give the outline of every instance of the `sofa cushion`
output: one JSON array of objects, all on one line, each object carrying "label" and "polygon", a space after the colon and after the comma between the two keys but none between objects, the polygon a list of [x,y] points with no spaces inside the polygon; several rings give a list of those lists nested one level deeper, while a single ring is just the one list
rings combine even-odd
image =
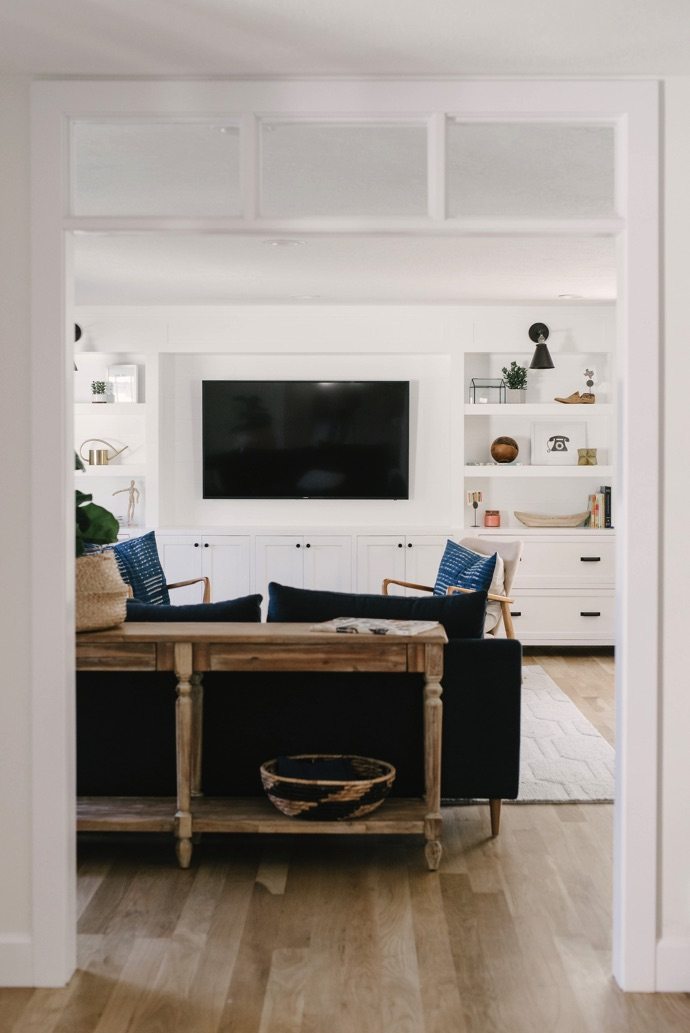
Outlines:
[{"label": "sofa cushion", "polygon": [[257,594],[219,602],[181,605],[148,604],[135,599],[127,599],[127,621],[154,621],[177,622],[193,621],[204,622],[260,622],[261,618],[260,608],[263,596]]},{"label": "sofa cushion", "polygon": [[270,582],[269,589],[268,621],[297,622],[318,622],[340,617],[359,617],[413,620],[435,620],[442,624],[449,639],[459,638],[482,639],[486,605],[486,592],[477,592],[467,595],[458,594],[440,597],[410,597],[330,592],[295,588]]},{"label": "sofa cushion", "polygon": [[145,535],[120,542],[112,547],[121,576],[126,583],[131,586],[134,598],[139,601],[154,604],[169,604],[170,599],[163,570],[156,546],[155,533],[151,531]]},{"label": "sofa cushion", "polygon": [[475,591],[480,590],[488,592],[495,573],[497,553],[488,556],[477,553],[449,539],[447,542],[437,575],[434,591],[434,596],[445,596],[448,588],[455,585]]}]

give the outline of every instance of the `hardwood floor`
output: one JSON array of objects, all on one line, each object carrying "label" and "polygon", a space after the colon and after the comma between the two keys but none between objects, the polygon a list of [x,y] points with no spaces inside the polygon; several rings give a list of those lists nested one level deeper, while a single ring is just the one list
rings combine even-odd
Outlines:
[{"label": "hardwood floor", "polygon": [[[79,969],[65,990],[0,990],[0,1033],[410,1033],[679,1033],[690,1028],[690,995],[624,995],[610,977],[610,869],[611,807],[603,805],[505,806],[500,838],[489,839],[488,807],[445,808],[444,856],[440,873],[428,873],[420,845],[404,838],[205,837],[188,872],[176,868],[172,843],[162,838],[85,838],[79,849]],[[613,660],[607,656],[562,656],[549,651],[531,651],[525,663],[541,663],[607,737],[613,736]]]}]

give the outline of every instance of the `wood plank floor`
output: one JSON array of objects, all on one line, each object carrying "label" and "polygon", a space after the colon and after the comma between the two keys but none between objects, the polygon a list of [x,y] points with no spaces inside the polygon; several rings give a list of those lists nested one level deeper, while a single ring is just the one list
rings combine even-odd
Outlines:
[{"label": "wood plank floor", "polygon": [[[610,869],[611,807],[603,805],[536,805],[504,808],[500,838],[489,839],[486,807],[445,809],[444,859],[439,873],[426,872],[421,846],[406,838],[319,837],[205,837],[188,872],[176,868],[171,842],[165,837],[87,838],[79,848],[79,969],[66,989],[0,990],[0,1033],[552,1033],[685,1033],[690,1027],[690,995],[624,995],[610,977]],[[609,739],[613,734],[613,658],[534,650],[524,662],[541,664]]]}]

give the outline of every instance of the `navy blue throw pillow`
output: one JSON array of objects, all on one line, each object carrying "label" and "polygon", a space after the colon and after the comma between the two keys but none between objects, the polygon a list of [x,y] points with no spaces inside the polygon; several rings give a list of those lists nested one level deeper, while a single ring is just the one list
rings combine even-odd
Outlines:
[{"label": "navy blue throw pillow", "polygon": [[219,602],[182,605],[147,604],[134,599],[127,599],[127,621],[204,622],[260,622],[261,618],[260,608],[262,596],[257,594]]},{"label": "navy blue throw pillow", "polygon": [[440,597],[446,595],[447,589],[452,586],[459,586],[473,591],[482,590],[489,591],[494,574],[498,554],[481,555],[455,542],[448,540],[439,568],[433,594]]},{"label": "navy blue throw pillow", "polygon": [[120,542],[112,547],[122,579],[131,587],[135,599],[145,603],[158,604],[170,604],[170,599],[156,544],[155,533],[152,531],[142,536]]},{"label": "navy blue throw pillow", "polygon": [[299,589],[270,582],[269,587],[269,602],[267,620],[271,622],[318,622],[340,617],[356,617],[438,621],[444,628],[449,639],[462,638],[478,639],[483,637],[486,603],[486,592],[445,596],[410,597],[344,593]]}]

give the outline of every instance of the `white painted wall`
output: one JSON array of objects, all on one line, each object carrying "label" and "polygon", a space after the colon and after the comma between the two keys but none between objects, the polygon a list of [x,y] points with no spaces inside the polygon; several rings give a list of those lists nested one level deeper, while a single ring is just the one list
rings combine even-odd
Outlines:
[{"label": "white painted wall", "polygon": [[[593,364],[601,371],[600,400],[612,401],[611,352],[615,345],[615,313],[612,304],[549,306],[374,305],[151,307],[81,306],[76,315],[83,332],[79,367],[95,370],[102,355],[102,372],[118,347],[133,356],[159,357],[160,387],[147,372],[147,401],[159,395],[161,459],[158,472],[153,450],[146,450],[151,464],[146,484],[148,514],[160,482],[159,524],[168,528],[254,526],[356,526],[461,528],[465,518],[462,472],[464,416],[468,372],[489,372],[474,366],[486,353],[504,350],[503,362],[515,356],[528,365],[533,349],[527,330],[534,321],[544,321],[552,329],[549,341],[558,366],[554,371],[530,372],[528,396],[537,401],[582,388],[582,369]],[[407,379],[411,381],[411,497],[409,501],[346,501],[294,500],[275,502],[205,500],[201,499],[200,386],[202,379],[255,379],[268,378]],[[498,498],[495,483],[489,486],[501,508],[537,509],[550,499],[548,485],[532,482],[524,489],[529,502],[519,501],[512,481],[503,500]],[[586,490],[580,482],[559,482],[564,512],[586,509]],[[591,444],[602,447],[601,463],[610,461],[607,419]],[[529,424],[511,425],[508,412],[496,434],[529,430]],[[482,424],[484,438],[482,458],[488,459],[489,429]],[[464,352],[473,353],[467,369],[463,370]]]},{"label": "white painted wall", "polygon": [[[690,708],[690,680],[687,647],[687,609],[686,588],[690,581],[690,548],[688,544],[687,520],[690,509],[690,482],[684,457],[684,445],[690,431],[690,352],[688,326],[688,284],[690,277],[690,126],[690,77],[667,79],[664,89],[665,122],[664,255],[664,365],[662,370],[664,397],[663,459],[662,620],[661,777],[661,822],[660,857],[661,919],[657,969],[659,989],[690,991]],[[639,584],[643,590],[644,580],[642,571]]]},{"label": "white painted wall", "polygon": [[3,673],[0,700],[0,826],[3,835],[0,853],[0,983],[13,984],[31,980],[31,748],[29,714],[30,642],[30,599],[29,566],[31,561],[30,500],[27,471],[30,467],[30,417],[31,413],[29,315],[29,80],[1,77],[0,82],[0,137],[4,142],[0,164],[0,378],[3,396],[0,415],[0,585],[5,603],[0,630],[0,653]]}]

